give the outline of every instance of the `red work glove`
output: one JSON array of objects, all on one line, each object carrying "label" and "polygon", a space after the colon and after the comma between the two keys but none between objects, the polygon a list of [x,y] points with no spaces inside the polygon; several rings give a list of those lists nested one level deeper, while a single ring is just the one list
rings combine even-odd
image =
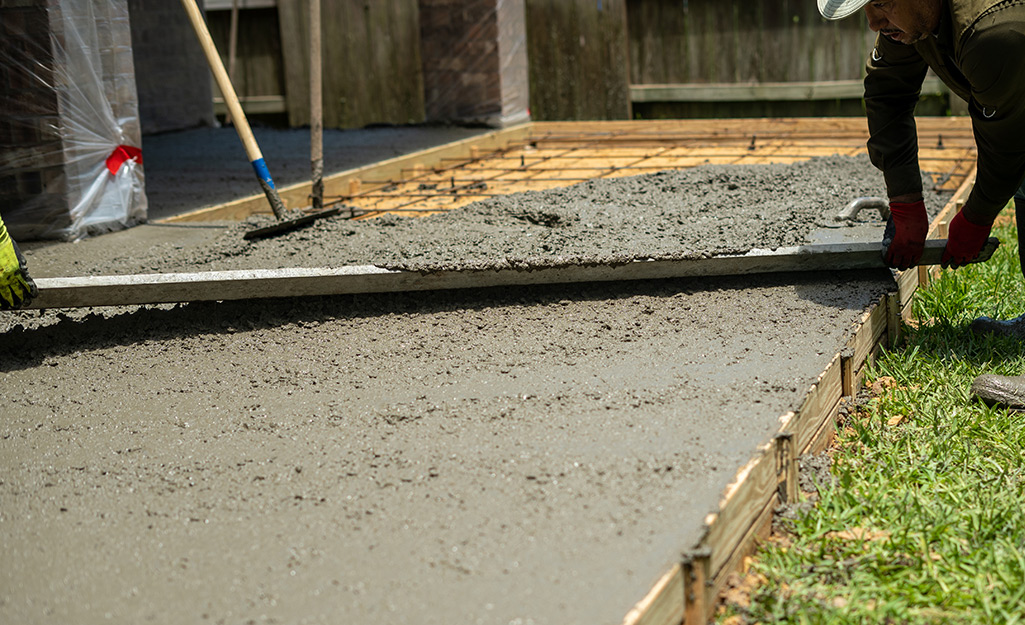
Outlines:
[{"label": "red work glove", "polygon": [[941,259],[941,265],[945,268],[949,267],[956,268],[966,265],[977,258],[985,245],[993,225],[978,225],[967,220],[962,210],[952,219],[948,229],[948,240]]},{"label": "red work glove", "polygon": [[884,232],[883,245],[883,259],[889,267],[903,270],[918,264],[923,253],[925,241],[929,226],[929,221],[923,199],[913,203],[890,202],[890,219]]}]

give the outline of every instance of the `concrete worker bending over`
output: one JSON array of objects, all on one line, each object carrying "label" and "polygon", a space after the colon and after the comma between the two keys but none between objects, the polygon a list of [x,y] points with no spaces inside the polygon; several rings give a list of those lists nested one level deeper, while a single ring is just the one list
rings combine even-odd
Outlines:
[{"label": "concrete worker bending over", "polygon": [[[994,220],[1013,195],[1015,201],[1021,266],[1025,274],[1025,173],[1025,0],[817,0],[820,13],[829,20],[842,19],[864,8],[870,28],[879,34],[867,64],[864,95],[870,135],[867,147],[873,164],[883,172],[892,214],[883,237],[883,256],[891,267],[903,269],[916,265],[921,257],[929,224],[923,200],[914,111],[927,70],[931,68],[951,91],[968,102],[978,154],[976,183],[962,210],[951,220],[942,266],[957,268],[976,258],[986,242]],[[972,390],[985,401],[1025,409],[1025,376],[1012,377],[984,375],[976,379]],[[973,321],[972,331],[999,333],[1025,339],[1025,315],[1005,322],[983,317]]]},{"label": "concrete worker bending over", "polygon": [[7,310],[25,307],[37,293],[36,286],[28,274],[26,262],[13,240],[8,234],[1,216],[0,219],[0,310]]}]

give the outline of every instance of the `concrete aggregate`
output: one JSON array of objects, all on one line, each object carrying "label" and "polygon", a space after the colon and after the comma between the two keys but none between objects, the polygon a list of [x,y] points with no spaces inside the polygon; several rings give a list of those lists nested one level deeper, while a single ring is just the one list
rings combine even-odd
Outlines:
[{"label": "concrete aggregate", "polygon": [[[615,623],[701,535],[705,518],[736,471],[778,429],[780,416],[796,408],[867,308],[895,286],[890,271],[815,273],[637,282],[19,313],[0,316],[0,561],[0,622],[421,623]],[[714,167],[587,183],[568,189],[496,199],[448,215],[421,219],[331,220],[265,243],[241,245],[240,232],[261,222],[191,231],[146,226],[79,244],[30,248],[30,261],[46,272],[104,273],[372,263],[413,269],[714,254],[800,243],[853,196],[880,194],[881,179],[862,158],[831,157],[806,164],[742,168]]]}]

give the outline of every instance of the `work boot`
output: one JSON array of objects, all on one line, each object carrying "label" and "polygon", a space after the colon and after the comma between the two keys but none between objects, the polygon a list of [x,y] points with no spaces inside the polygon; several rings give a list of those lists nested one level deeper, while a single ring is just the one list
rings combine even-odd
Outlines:
[{"label": "work boot", "polygon": [[1025,340],[1025,314],[1014,319],[1004,321],[990,318],[985,316],[975,319],[970,326],[971,331],[977,334],[993,334],[999,336],[1012,337],[1021,340]]},{"label": "work boot", "polygon": [[1018,411],[1025,411],[1025,376],[1005,376],[985,374],[977,377],[973,382],[971,389],[972,394],[989,406],[1003,406]]}]

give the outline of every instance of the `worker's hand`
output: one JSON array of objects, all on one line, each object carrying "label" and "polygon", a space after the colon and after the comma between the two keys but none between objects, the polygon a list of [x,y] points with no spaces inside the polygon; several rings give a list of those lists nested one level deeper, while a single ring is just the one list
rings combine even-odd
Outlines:
[{"label": "worker's hand", "polygon": [[890,218],[887,224],[882,242],[884,262],[890,267],[902,270],[917,265],[922,256],[929,225],[928,216],[923,199],[908,203],[890,201]]},{"label": "worker's hand", "polygon": [[0,310],[6,310],[20,308],[27,305],[38,293],[36,286],[28,274],[26,261],[9,235],[0,218]]},{"label": "worker's hand", "polygon": [[968,220],[962,210],[952,219],[948,229],[948,240],[941,259],[941,265],[945,268],[957,268],[968,264],[977,258],[985,245],[993,224],[983,225],[975,224]]}]

